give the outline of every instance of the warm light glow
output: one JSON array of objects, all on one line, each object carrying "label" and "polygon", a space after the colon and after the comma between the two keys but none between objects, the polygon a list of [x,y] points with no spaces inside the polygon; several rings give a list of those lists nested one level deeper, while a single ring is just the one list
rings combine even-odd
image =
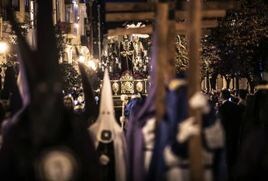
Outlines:
[{"label": "warm light glow", "polygon": [[87,60],[89,59],[84,56],[80,55],[78,59],[78,61],[86,66],[90,69],[94,71],[98,70],[97,69],[97,62],[96,64],[97,60],[98,59],[93,59]]},{"label": "warm light glow", "polygon": [[75,28],[78,28],[79,26],[78,22],[77,24],[76,22],[74,25]]},{"label": "warm light glow", "polygon": [[85,56],[80,55],[78,60],[80,61],[78,62],[85,63],[86,58],[85,57]]},{"label": "warm light glow", "polygon": [[151,37],[147,34],[133,34],[133,36],[136,36],[140,38],[146,38],[144,39]]},{"label": "warm light glow", "polygon": [[[136,23],[138,24],[131,23],[133,24],[127,24],[127,28],[126,26],[127,29],[135,28],[139,28],[146,27],[146,25],[145,25],[140,22]],[[140,38],[149,38],[149,35],[147,34],[133,34],[133,36],[136,36]]]},{"label": "warm light glow", "polygon": [[93,70],[96,71],[97,69],[96,63],[92,60],[90,60],[87,62],[87,66]]},{"label": "warm light glow", "polygon": [[3,41],[0,41],[0,54],[6,53],[8,51],[9,47],[7,43]]},{"label": "warm light glow", "polygon": [[137,28],[144,27],[146,26],[140,22],[136,23],[138,24],[131,23],[133,24],[128,24],[127,27],[127,29],[133,28]]}]

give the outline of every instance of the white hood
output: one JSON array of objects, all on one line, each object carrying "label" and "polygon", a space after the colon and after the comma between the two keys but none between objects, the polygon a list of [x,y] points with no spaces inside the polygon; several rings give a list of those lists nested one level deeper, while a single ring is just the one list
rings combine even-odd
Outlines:
[{"label": "white hood", "polygon": [[[115,160],[116,176],[116,180],[119,181],[125,181],[126,179],[126,144],[124,134],[122,130],[117,122],[115,118],[114,111],[113,101],[112,96],[111,84],[108,73],[107,68],[105,71],[101,95],[100,109],[98,118],[95,124],[92,125],[89,129],[91,135],[94,141],[96,148],[98,147],[99,142],[106,143],[112,142],[113,140],[114,146]],[[110,139],[105,139],[105,133],[107,133],[107,131],[112,134],[108,136],[109,138]]]}]

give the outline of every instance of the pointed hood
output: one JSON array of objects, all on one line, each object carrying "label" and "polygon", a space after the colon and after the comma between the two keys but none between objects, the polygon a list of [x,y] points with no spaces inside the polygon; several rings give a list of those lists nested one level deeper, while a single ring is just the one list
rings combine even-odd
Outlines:
[{"label": "pointed hood", "polygon": [[94,94],[89,78],[88,78],[85,65],[84,65],[80,63],[78,64],[81,75],[82,80],[82,84],[85,97],[85,105],[84,114],[87,119],[89,119],[89,124],[92,124],[96,119],[98,115],[98,105],[95,100]]},{"label": "pointed hood", "polygon": [[112,94],[111,84],[110,79],[108,74],[108,70],[106,68],[104,75],[102,90],[101,94],[100,111],[101,114],[108,115],[114,116],[114,112]]},{"label": "pointed hood", "polygon": [[111,84],[108,73],[108,71],[106,68],[104,75],[103,83],[102,88],[101,94],[100,109],[98,118],[95,124],[93,124],[90,128],[90,129],[94,136],[97,142],[109,143],[110,142],[115,140],[115,135],[119,132],[121,132],[121,129],[117,122],[115,118],[114,111],[114,107],[113,103],[112,94]]},{"label": "pointed hood", "polygon": [[122,130],[118,124],[115,118],[114,112],[112,95],[111,84],[108,73],[107,68],[105,71],[101,95],[100,109],[98,118],[95,124],[90,127],[89,130],[97,148],[100,142],[104,143],[108,143],[113,142],[115,158],[115,169],[116,181],[126,181],[126,144],[124,134]]}]

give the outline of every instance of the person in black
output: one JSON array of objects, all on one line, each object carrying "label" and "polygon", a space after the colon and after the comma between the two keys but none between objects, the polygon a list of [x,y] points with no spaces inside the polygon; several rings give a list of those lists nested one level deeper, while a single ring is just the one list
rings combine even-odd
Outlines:
[{"label": "person in black", "polygon": [[234,103],[229,100],[231,96],[229,91],[225,89],[221,93],[221,97],[223,100],[222,104],[219,108],[219,116],[222,122],[223,128],[224,126],[225,136],[225,143],[226,159],[227,167],[229,175],[229,180],[232,180],[232,172],[234,165],[236,161],[237,153],[238,142],[239,130],[239,123],[238,110],[238,106]]},{"label": "person in black", "polygon": [[241,151],[239,154],[238,162],[236,168],[236,172],[235,176],[237,181],[249,181],[254,180],[263,181],[268,180],[268,146],[267,142],[268,136],[268,54],[267,50],[268,42],[268,38],[266,37],[261,40],[259,45],[258,56],[260,56],[262,71],[262,80],[259,85],[255,86],[256,91],[254,95],[248,96],[247,101],[243,123],[244,123],[243,130],[243,141],[241,145]]},{"label": "person in black", "polygon": [[98,163],[94,146],[87,129],[84,125],[83,120],[78,119],[73,113],[65,109],[63,104],[62,89],[62,85],[58,61],[58,53],[53,23],[51,17],[47,15],[52,13],[52,1],[47,1],[37,0],[38,7],[43,7],[38,9],[37,16],[37,50],[32,50],[24,37],[21,33],[20,27],[17,23],[11,8],[11,3],[7,6],[10,23],[17,36],[18,44],[18,49],[20,52],[20,62],[22,74],[27,84],[21,84],[28,88],[27,91],[21,93],[22,100],[28,99],[23,106],[8,122],[3,133],[3,143],[0,150],[0,175],[1,181],[13,181],[17,180],[24,181],[55,180],[62,180],[83,181],[94,180],[98,181]]},{"label": "person in black", "polygon": [[241,143],[241,147],[236,167],[236,171],[235,175],[237,181],[264,180],[268,180],[268,148],[267,144],[268,134],[268,94],[267,83],[262,85],[257,86],[258,90],[252,97],[251,95],[247,105],[245,111],[243,131],[242,133],[243,139]]}]

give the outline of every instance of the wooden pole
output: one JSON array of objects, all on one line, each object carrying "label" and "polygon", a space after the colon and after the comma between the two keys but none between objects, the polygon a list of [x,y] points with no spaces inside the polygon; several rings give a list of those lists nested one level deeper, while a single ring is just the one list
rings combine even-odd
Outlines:
[{"label": "wooden pole", "polygon": [[108,30],[108,36],[112,36],[125,35],[129,35],[137,33],[144,34],[151,34],[153,31],[153,27],[150,25],[145,26],[147,27],[131,28],[128,29],[124,28],[120,28],[112,29]]},{"label": "wooden pole", "polygon": [[25,0],[20,0],[19,3],[19,10],[20,8],[19,13],[20,15],[19,22],[22,23],[25,21]]},{"label": "wooden pole", "polygon": [[167,60],[168,65],[166,69],[167,81],[169,82],[175,77],[176,71],[175,65],[176,53],[176,33],[177,33],[175,17],[175,2],[174,0],[170,0],[169,3],[169,18],[168,27],[167,48],[168,49]]},{"label": "wooden pole", "polygon": [[164,68],[167,62],[166,60],[167,54],[167,46],[168,24],[168,3],[164,2],[161,2],[157,3],[156,15],[155,28],[155,34],[153,38],[155,38],[154,43],[156,56],[152,55],[156,58],[156,68],[155,66],[156,74],[156,84],[157,82],[156,93],[157,95],[155,100],[156,108],[156,119],[158,123],[162,118],[165,111],[165,105],[164,107],[165,97],[165,91],[164,87],[165,77],[165,68]]},{"label": "wooden pole", "polygon": [[[116,13],[107,13],[106,16],[106,21],[109,22],[118,22],[131,21],[154,20],[155,15],[154,12],[118,12]],[[203,18],[207,18],[224,17],[226,14],[226,10],[203,10],[201,14]],[[186,19],[188,15],[187,11],[181,10],[177,11],[176,11],[175,15],[177,18]]]},{"label": "wooden pole", "polygon": [[56,0],[53,0],[53,4],[52,2],[53,8],[52,12],[53,16],[53,25],[56,25],[57,21],[57,9]]},{"label": "wooden pole", "polygon": [[[196,92],[200,92],[200,52],[199,54],[200,47],[201,25],[201,0],[190,0],[189,9],[189,27],[188,32],[189,54],[189,61],[188,80],[189,86],[188,91],[188,95],[190,99]],[[190,162],[190,175],[191,181],[204,181],[203,168],[202,151],[201,140],[201,136],[195,136],[191,138],[189,146]],[[190,112],[190,116],[195,117],[197,125],[201,128],[201,113],[196,110],[189,108]]]},{"label": "wooden pole", "polygon": [[65,22],[65,1],[63,0],[59,0],[58,3],[58,7],[57,10],[58,8],[57,12],[58,10],[57,14],[58,14],[57,20],[60,22]]},{"label": "wooden pole", "polygon": [[138,2],[132,3],[126,3],[128,2],[120,3],[115,3],[113,2],[109,3],[109,2],[105,4],[106,13],[107,12],[131,12],[132,11],[137,12],[135,11],[144,12],[153,11],[155,6],[155,3],[143,2],[136,3]]},{"label": "wooden pole", "polygon": [[[154,2],[158,0],[152,0],[153,2],[134,2],[130,3],[126,2],[122,3],[123,2],[108,2],[105,4],[106,8],[106,12],[110,13],[117,12],[145,12],[154,11],[156,3]],[[233,9],[234,7],[238,7],[239,4],[240,3],[234,0],[230,1],[226,0],[229,2],[219,1],[207,1],[203,2],[203,10],[213,10],[220,9],[224,10],[229,9]],[[184,10],[188,8],[189,8],[189,3],[187,2],[180,2],[180,9]]]},{"label": "wooden pole", "polygon": [[[130,28],[129,29],[123,28],[117,28],[108,30],[108,36],[129,35],[134,34],[136,33],[143,34],[152,34],[153,30],[153,29],[152,25],[147,25],[146,27]],[[174,33],[185,34],[188,28],[186,23],[176,23],[175,19],[174,21],[170,21],[172,25],[169,27],[169,31],[168,36],[174,36]],[[202,28],[213,28],[218,26],[218,21],[215,19],[211,19],[213,20],[203,20],[202,23]],[[173,41],[174,43],[174,40],[170,40]],[[176,33],[175,31],[176,29]],[[207,30],[208,32],[208,29]]]}]

